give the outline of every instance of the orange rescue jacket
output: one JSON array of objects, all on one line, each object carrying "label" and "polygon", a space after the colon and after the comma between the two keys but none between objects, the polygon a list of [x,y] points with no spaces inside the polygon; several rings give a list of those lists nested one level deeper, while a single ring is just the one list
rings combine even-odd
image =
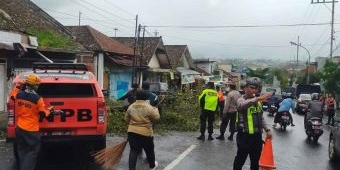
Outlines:
[{"label": "orange rescue jacket", "polygon": [[16,87],[10,92],[10,97],[15,100],[15,113],[17,116],[17,126],[24,130],[29,131],[39,131],[39,115],[42,111],[47,117],[50,113],[50,112],[45,106],[43,99],[40,95],[36,94],[28,93]]}]

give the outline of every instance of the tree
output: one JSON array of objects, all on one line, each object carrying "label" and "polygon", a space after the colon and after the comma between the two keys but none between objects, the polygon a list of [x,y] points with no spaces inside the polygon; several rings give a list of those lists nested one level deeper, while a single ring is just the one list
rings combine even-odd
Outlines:
[{"label": "tree", "polygon": [[257,77],[261,78],[261,80],[265,82],[266,83],[267,83],[266,81],[267,75],[268,77],[269,68],[259,69],[254,70],[250,68],[248,68],[247,76],[252,77]]},{"label": "tree", "polygon": [[329,92],[335,92],[338,94],[340,93],[340,89],[338,85],[340,85],[340,83],[338,79],[340,75],[340,71],[339,64],[335,63],[328,59],[325,64],[322,70],[322,71],[319,72],[319,74],[324,83],[323,82],[326,91]]}]

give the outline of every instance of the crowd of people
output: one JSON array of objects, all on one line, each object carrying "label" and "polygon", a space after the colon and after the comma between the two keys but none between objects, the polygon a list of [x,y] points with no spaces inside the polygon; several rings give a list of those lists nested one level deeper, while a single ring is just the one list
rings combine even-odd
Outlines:
[{"label": "crowd of people", "polygon": [[[265,93],[261,95],[256,95],[261,85],[261,79],[256,77],[250,77],[240,84],[243,94],[236,90],[236,84],[232,83],[228,84],[229,91],[225,97],[220,87],[215,87],[214,82],[208,82],[206,87],[199,96],[199,104],[201,108],[200,119],[200,135],[196,139],[204,141],[206,128],[208,132],[207,140],[214,140],[213,133],[213,124],[216,114],[220,116],[220,134],[216,139],[221,140],[225,140],[225,134],[228,124],[230,134],[228,140],[234,140],[234,134],[236,133],[237,152],[234,159],[233,170],[241,170],[248,156],[250,157],[250,166],[251,170],[259,170],[259,161],[263,144],[262,133],[266,132],[266,138],[272,139],[272,135],[269,127],[263,116],[262,101],[275,100],[272,93]],[[150,169],[156,169],[159,163],[155,160],[153,122],[160,119],[159,105],[160,101],[160,97],[145,89],[140,89],[138,84],[134,84],[129,92],[117,100],[122,100],[127,99],[129,103],[125,108],[126,112],[124,118],[128,125],[127,135],[130,147],[129,160],[129,170],[135,170],[138,156],[144,150]],[[40,149],[39,124],[38,120],[40,115],[48,116],[53,113],[53,108],[48,108],[44,105],[43,98],[35,92],[40,84],[40,79],[37,75],[33,74],[28,76],[24,83],[18,84],[17,88],[14,88],[10,95],[15,102],[18,112],[22,112],[18,118],[18,123],[16,128],[19,162],[20,169],[34,169],[36,163],[37,155]],[[312,100],[309,104],[309,111],[304,118],[307,120],[311,117],[322,117],[324,113],[328,116],[328,125],[334,125],[335,105],[335,101],[332,94],[328,93],[325,99],[322,94],[312,94]],[[273,128],[275,128],[281,113],[292,110],[295,114],[295,105],[292,94],[283,95],[283,100],[278,103],[278,113],[275,115]],[[294,126],[291,114],[289,114],[291,126]],[[29,108],[21,104],[26,103],[30,104]]]},{"label": "crowd of people", "polygon": [[[263,143],[262,138],[263,131],[266,132],[266,138],[273,138],[269,127],[263,116],[262,102],[264,101],[277,106],[277,113],[275,114],[273,127],[275,128],[280,121],[281,116],[285,111],[289,117],[290,126],[295,126],[291,112],[295,114],[295,99],[292,93],[283,93],[280,101],[275,95],[275,93],[266,93],[259,95],[258,91],[261,84],[260,78],[254,77],[250,77],[240,84],[243,94],[236,90],[236,86],[233,82],[228,84],[229,91],[223,101],[221,95],[223,94],[220,87],[214,88],[214,82],[208,82],[207,87],[203,91],[199,97],[199,103],[201,108],[200,123],[200,131],[201,135],[196,139],[204,141],[205,139],[206,124],[208,124],[208,140],[213,140],[213,123],[215,119],[215,115],[219,115],[221,120],[220,127],[220,134],[216,139],[221,140],[225,140],[225,135],[226,129],[229,123],[229,130],[230,134],[227,139],[232,141],[235,133],[236,133],[237,151],[234,161],[233,168],[235,170],[241,170],[249,154],[251,164],[249,169],[254,170],[259,170],[259,161]],[[332,93],[328,93],[326,98],[320,93],[311,94],[313,100],[308,103],[308,111],[305,116],[305,121],[306,121],[313,117],[321,117],[325,115],[329,116],[326,125],[334,126],[335,107],[335,100]]]},{"label": "crowd of people", "polygon": [[[237,132],[236,138],[237,146],[237,153],[234,160],[233,167],[234,170],[241,170],[249,154],[251,165],[251,170],[259,170],[259,161],[263,145],[262,136],[264,130],[267,138],[271,138],[272,136],[269,125],[264,121],[261,101],[266,101],[271,95],[271,93],[265,93],[257,97],[254,95],[258,93],[261,82],[260,78],[252,77],[247,79],[243,82],[241,87],[245,95],[241,95],[236,89],[235,84],[229,84],[230,92],[227,94],[222,113],[220,113],[222,119],[220,127],[220,134],[216,139],[224,140],[224,134],[229,123],[230,135],[227,140],[233,140],[234,133]],[[215,118],[216,111],[218,110],[220,89],[219,87],[215,89],[213,82],[208,82],[207,87],[203,91],[199,97],[199,101],[201,109],[200,122],[200,129],[201,135],[196,139],[201,140],[205,140],[206,123],[208,123],[208,140],[213,140],[212,133],[213,135],[213,122]]]}]

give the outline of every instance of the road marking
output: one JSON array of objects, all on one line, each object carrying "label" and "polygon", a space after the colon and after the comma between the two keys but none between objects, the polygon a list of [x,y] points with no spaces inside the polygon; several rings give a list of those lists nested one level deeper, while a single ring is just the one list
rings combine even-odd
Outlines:
[{"label": "road marking", "polygon": [[170,170],[174,168],[179,162],[185,158],[185,156],[186,156],[198,145],[192,145],[180,155],[173,161],[167,166],[162,170]]}]

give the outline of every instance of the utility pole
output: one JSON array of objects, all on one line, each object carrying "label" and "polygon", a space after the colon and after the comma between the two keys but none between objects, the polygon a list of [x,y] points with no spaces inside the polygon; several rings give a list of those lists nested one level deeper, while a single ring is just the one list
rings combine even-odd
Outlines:
[{"label": "utility pole", "polygon": [[79,24],[78,24],[80,27],[81,15],[81,11],[79,11]]},{"label": "utility pole", "polygon": [[116,31],[120,29],[117,28],[114,28],[114,33],[115,31],[114,37],[116,37]]},{"label": "utility pole", "polygon": [[136,53],[138,42],[139,35],[138,28],[138,15],[136,15],[136,19],[135,32],[134,50],[134,54],[132,62],[132,74],[131,85],[135,83],[136,65],[137,59],[136,60],[137,56],[136,58]]},{"label": "utility pole", "polygon": [[299,37],[298,35],[297,45],[298,43],[297,48],[297,55],[296,60],[297,68],[299,65],[299,60],[298,55],[299,57],[299,47],[301,44],[299,41]]},{"label": "utility pole", "polygon": [[155,33],[155,37],[157,37],[159,32],[156,30],[155,29],[154,35]]},{"label": "utility pole", "polygon": [[333,41],[335,40],[334,37],[334,13],[335,3],[339,2],[335,0],[311,0],[311,4],[315,4],[328,3],[332,3],[332,13],[331,17],[332,15],[331,20],[331,35],[330,50],[330,58],[332,58],[333,54]]},{"label": "utility pole", "polygon": [[308,55],[307,66],[306,70],[307,76],[307,84],[309,84],[310,80],[309,81],[310,77],[309,73],[310,61],[310,54],[309,50],[305,47],[300,44],[302,43],[298,44],[294,42],[290,42],[291,45],[294,45],[299,46],[307,51]]}]

